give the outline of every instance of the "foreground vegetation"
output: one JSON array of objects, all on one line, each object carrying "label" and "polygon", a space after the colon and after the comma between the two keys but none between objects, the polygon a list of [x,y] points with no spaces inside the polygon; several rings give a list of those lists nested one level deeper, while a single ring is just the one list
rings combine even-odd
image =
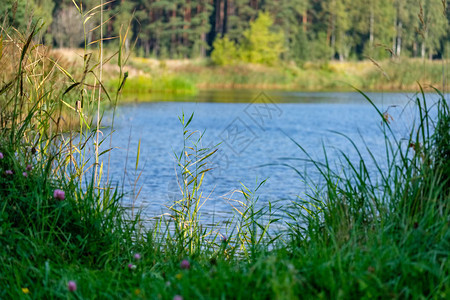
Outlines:
[{"label": "foreground vegetation", "polygon": [[[34,118],[22,120],[15,129],[9,126],[2,128],[0,148],[0,215],[1,219],[0,294],[1,298],[73,298],[186,299],[236,298],[240,299],[355,298],[422,298],[447,299],[450,292],[448,249],[450,245],[449,215],[450,121],[448,106],[443,98],[431,108],[428,103],[417,98],[419,120],[405,141],[396,140],[390,135],[389,116],[380,112],[389,160],[376,162],[377,174],[369,174],[366,161],[361,159],[355,166],[342,152],[342,173],[335,173],[327,161],[311,161],[325,178],[325,186],[313,186],[309,197],[295,202],[289,211],[292,221],[284,220],[290,229],[270,236],[266,230],[275,220],[264,223],[261,217],[270,211],[255,211],[251,190],[242,190],[248,203],[236,228],[203,228],[198,220],[201,185],[202,162],[214,154],[206,149],[196,149],[189,132],[189,120],[181,117],[187,148],[180,150],[181,183],[184,197],[171,208],[171,222],[148,228],[142,227],[139,216],[132,218],[121,206],[121,193],[114,187],[97,188],[94,179],[82,186],[78,177],[69,172],[64,175],[57,171],[63,163],[63,152],[46,152],[41,148],[36,152],[23,138],[21,128],[34,122]],[[303,180],[308,180],[304,173],[299,173]],[[229,235],[219,234],[228,231]]]},{"label": "foreground vegetation", "polygon": [[[145,227],[139,213],[132,215],[121,206],[123,191],[102,181],[107,166],[100,165],[99,157],[109,155],[99,153],[98,145],[109,140],[99,138],[100,124],[95,122],[102,102],[116,104],[127,75],[121,71],[126,57],[122,40],[115,62],[120,77],[112,92],[101,83],[101,56],[83,55],[84,65],[78,73],[71,74],[57,62],[47,58],[44,49],[33,44],[31,36],[3,35],[3,45],[9,45],[0,58],[15,57],[15,66],[10,73],[4,73],[0,90],[0,298],[64,298],[87,299],[97,298],[136,299],[216,299],[380,298],[445,299],[450,296],[449,225],[450,171],[450,123],[449,108],[444,96],[433,105],[420,94],[416,98],[417,122],[410,127],[410,134],[399,140],[391,133],[389,113],[379,111],[381,126],[380,135],[385,137],[386,160],[378,161],[370,149],[359,149],[358,153],[369,152],[370,162],[359,156],[356,161],[342,153],[339,171],[335,170],[332,162],[306,159],[323,177],[324,186],[318,185],[288,162],[282,162],[312,188],[307,197],[294,201],[291,207],[284,209],[286,219],[273,218],[271,205],[256,210],[257,191],[243,187],[239,216],[228,228],[208,227],[200,222],[203,176],[208,176],[208,162],[216,150],[199,147],[201,138],[188,128],[193,117],[180,117],[185,146],[178,153],[182,197],[169,208],[169,215],[159,219],[156,225]],[[68,134],[62,134],[63,109],[77,121],[79,128]],[[276,223],[283,223],[288,228],[280,233],[269,229]],[[89,144],[95,151],[95,162],[88,153]],[[308,158],[301,145],[298,152]],[[375,170],[368,169],[369,164],[375,164]]]}]

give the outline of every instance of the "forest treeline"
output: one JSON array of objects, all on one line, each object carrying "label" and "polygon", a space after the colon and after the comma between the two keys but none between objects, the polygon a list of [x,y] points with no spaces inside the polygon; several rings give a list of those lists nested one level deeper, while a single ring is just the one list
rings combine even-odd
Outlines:
[{"label": "forest treeline", "polygon": [[[450,49],[449,17],[448,10],[449,0],[173,0],[117,0],[104,3],[104,36],[108,38],[116,37],[129,25],[130,31],[127,41],[129,47],[133,46],[139,56],[162,58],[193,58],[211,56],[214,46],[222,48],[222,58],[230,55],[249,61],[264,62],[251,58],[251,54],[270,52],[268,58],[302,61],[336,59],[341,60],[359,60],[367,58],[379,59],[391,57],[403,57],[442,58]],[[100,4],[100,0],[3,0],[0,9],[3,27],[27,28],[34,23],[42,24],[41,37],[42,41],[55,47],[78,47],[98,39],[99,31],[94,29],[100,24],[99,14],[92,14],[88,11]],[[114,45],[114,39],[110,39],[108,45]],[[268,41],[266,37],[268,33],[272,36]],[[262,14],[263,20],[256,21]],[[241,53],[228,53],[236,51]]]}]

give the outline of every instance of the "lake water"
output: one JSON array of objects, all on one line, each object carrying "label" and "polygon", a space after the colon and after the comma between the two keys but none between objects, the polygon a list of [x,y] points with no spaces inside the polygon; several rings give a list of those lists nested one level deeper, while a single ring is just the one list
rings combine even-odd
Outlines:
[{"label": "lake water", "polygon": [[[180,197],[177,181],[177,167],[174,152],[180,152],[183,146],[182,128],[178,116],[195,113],[189,129],[204,132],[202,143],[204,147],[220,144],[217,153],[209,159],[213,170],[206,174],[202,194],[208,198],[201,210],[203,218],[212,221],[222,221],[233,217],[232,199],[242,200],[242,195],[234,191],[242,189],[242,184],[251,189],[267,178],[267,182],[257,192],[259,205],[266,205],[269,201],[285,207],[307,190],[305,184],[293,170],[279,164],[288,163],[313,177],[320,183],[320,179],[312,167],[299,160],[285,160],[285,158],[307,158],[291,139],[295,140],[316,159],[323,159],[323,147],[327,148],[328,158],[333,164],[338,163],[338,149],[357,161],[356,152],[345,138],[333,131],[347,135],[361,147],[368,146],[376,156],[383,158],[384,137],[380,129],[381,118],[373,107],[358,93],[314,93],[238,91],[207,91],[193,97],[178,96],[175,102],[128,103],[117,108],[112,143],[114,149],[111,156],[110,176],[114,182],[124,182],[124,190],[128,193],[123,205],[131,206],[134,191],[141,189],[135,204],[144,210],[146,216],[153,217],[166,211],[165,207]],[[411,123],[415,116],[413,111],[403,108],[413,99],[413,94],[389,93],[368,93],[382,113],[387,110],[393,118],[392,125],[398,138],[407,137]],[[135,173],[136,155],[140,140],[140,159],[138,169]],[[111,121],[111,114],[104,117],[104,125]],[[139,181],[134,185],[135,180],[140,173]]]}]

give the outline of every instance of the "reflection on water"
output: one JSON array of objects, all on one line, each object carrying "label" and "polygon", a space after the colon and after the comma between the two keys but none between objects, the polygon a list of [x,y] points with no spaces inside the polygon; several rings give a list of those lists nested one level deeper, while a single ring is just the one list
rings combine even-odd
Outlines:
[{"label": "reflection on water", "polygon": [[[165,102],[129,103],[118,108],[112,142],[114,149],[111,158],[111,174],[113,181],[124,182],[125,191],[130,192],[125,204],[131,205],[135,177],[142,171],[137,188],[142,187],[136,204],[143,208],[148,216],[155,216],[165,211],[164,207],[180,197],[174,153],[180,151],[183,145],[182,128],[178,118],[182,113],[186,115],[195,114],[189,129],[204,132],[202,143],[205,147],[220,144],[217,152],[211,162],[214,169],[206,175],[202,196],[209,198],[203,207],[203,217],[212,222],[229,219],[233,214],[232,199],[243,199],[237,191],[243,184],[251,189],[264,179],[268,179],[258,192],[259,205],[266,205],[270,201],[280,206],[285,206],[309,189],[293,170],[280,165],[286,162],[314,178],[320,183],[320,179],[313,169],[301,160],[306,157],[291,138],[307,150],[313,158],[320,159],[324,157],[323,148],[327,149],[328,160],[339,170],[338,159],[340,151],[357,160],[357,153],[348,140],[338,132],[353,140],[361,147],[370,149],[379,159],[383,157],[384,137],[380,131],[380,117],[374,108],[359,93],[322,93],[266,92],[232,90],[202,92],[194,98],[179,96],[175,100],[187,100],[183,102],[171,102],[161,98]],[[403,138],[408,133],[410,124],[414,117],[412,110],[403,110],[404,105],[410,101],[413,95],[390,93],[368,93],[382,113],[390,107],[389,112],[393,119],[392,125],[396,135]],[[139,139],[141,147],[139,168],[133,176]],[[105,116],[106,124],[112,116]],[[286,157],[298,159],[287,161]],[[124,168],[128,173],[124,179]],[[367,152],[363,150],[363,155],[368,157]]]},{"label": "reflection on water", "polygon": [[[230,89],[228,90],[210,90],[202,91],[195,95],[154,94],[146,95],[128,96],[127,101],[139,100],[145,102],[154,102],[167,101],[172,102],[176,101],[183,102],[196,102],[233,103],[247,103],[252,101],[260,95],[262,91],[256,90],[250,90]],[[364,99],[359,93],[353,92],[296,92],[274,91],[264,91],[263,93],[269,97],[274,101],[278,103],[360,103]],[[382,103],[388,100],[397,103],[404,103],[405,99],[412,98],[415,94],[407,93],[376,93],[370,92],[365,94],[372,100],[377,103]]]}]

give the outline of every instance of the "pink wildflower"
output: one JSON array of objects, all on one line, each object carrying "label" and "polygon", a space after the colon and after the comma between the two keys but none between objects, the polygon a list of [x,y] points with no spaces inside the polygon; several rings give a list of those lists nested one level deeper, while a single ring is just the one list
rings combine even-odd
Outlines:
[{"label": "pink wildflower", "polygon": [[131,270],[132,270],[136,269],[136,265],[134,265],[130,263],[129,265],[128,263],[128,269]]},{"label": "pink wildflower", "polygon": [[27,172],[23,172],[22,174],[24,177],[28,177],[28,176]]},{"label": "pink wildflower", "polygon": [[221,241],[222,243],[226,243],[228,240],[228,239],[227,235],[222,235],[221,237]]},{"label": "pink wildflower", "polygon": [[180,264],[180,268],[183,269],[188,269],[190,268],[190,264],[188,260],[184,259],[186,260],[183,260]]},{"label": "pink wildflower", "polygon": [[26,170],[29,171],[33,170],[32,169],[32,166],[30,164],[26,166]]},{"label": "pink wildflower", "polygon": [[77,290],[77,286],[75,281],[69,281],[68,284],[68,290],[72,292],[76,291]]},{"label": "pink wildflower", "polygon": [[136,253],[134,256],[135,261],[136,260],[140,260],[141,258],[141,254],[140,253]]},{"label": "pink wildflower", "polygon": [[59,189],[55,189],[53,195],[54,198],[58,200],[64,200],[65,198],[65,193],[64,191]]},{"label": "pink wildflower", "polygon": [[6,170],[5,173],[7,175],[13,175],[13,171],[11,170]]},{"label": "pink wildflower", "polygon": [[182,296],[178,295],[175,295],[173,299],[174,300],[183,300]]},{"label": "pink wildflower", "polygon": [[3,153],[1,151],[0,153],[0,159],[3,159],[4,157]]}]

